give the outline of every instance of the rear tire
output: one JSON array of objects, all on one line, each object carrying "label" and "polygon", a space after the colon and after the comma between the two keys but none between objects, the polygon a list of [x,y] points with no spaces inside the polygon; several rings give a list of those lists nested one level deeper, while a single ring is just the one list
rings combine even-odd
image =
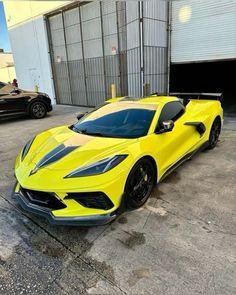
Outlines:
[{"label": "rear tire", "polygon": [[34,102],[30,105],[29,114],[31,118],[36,119],[40,119],[45,117],[47,113],[47,109],[44,103],[43,103],[39,101],[36,101]]},{"label": "rear tire", "polygon": [[149,159],[143,158],[136,163],[129,174],[126,182],[125,191],[125,199],[126,207],[130,209],[136,209],[142,206],[148,199],[151,193],[156,182],[156,177],[155,168],[153,164]]},{"label": "rear tire", "polygon": [[212,125],[209,137],[209,144],[208,149],[214,149],[217,144],[221,130],[221,121],[219,117],[216,117]]}]

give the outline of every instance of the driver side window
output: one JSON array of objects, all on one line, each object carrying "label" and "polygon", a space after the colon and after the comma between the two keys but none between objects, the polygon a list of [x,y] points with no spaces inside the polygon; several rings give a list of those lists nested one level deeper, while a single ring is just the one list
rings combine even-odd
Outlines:
[{"label": "driver side window", "polygon": [[185,110],[185,108],[181,102],[177,101],[173,101],[166,104],[163,108],[159,117],[157,125],[156,130],[160,130],[162,127],[162,122],[165,121],[171,120],[174,122],[178,119],[184,114]]}]

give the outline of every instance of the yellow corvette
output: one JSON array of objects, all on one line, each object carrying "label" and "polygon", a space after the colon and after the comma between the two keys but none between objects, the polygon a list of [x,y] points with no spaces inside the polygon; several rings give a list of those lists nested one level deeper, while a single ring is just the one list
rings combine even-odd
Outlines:
[{"label": "yellow corvette", "polygon": [[172,96],[160,96],[154,95],[145,98],[133,99],[127,97],[111,99],[101,106],[79,118],[78,122],[70,126],[62,126],[45,131],[31,139],[18,155],[15,165],[15,173],[17,181],[13,195],[25,210],[46,217],[51,223],[67,225],[98,225],[108,223],[117,217],[124,208],[137,208],[143,205],[149,197],[155,184],[159,182],[184,161],[191,158],[196,152],[205,148],[214,148],[217,143],[223,121],[223,112],[220,102],[214,94],[192,95],[177,94]]}]

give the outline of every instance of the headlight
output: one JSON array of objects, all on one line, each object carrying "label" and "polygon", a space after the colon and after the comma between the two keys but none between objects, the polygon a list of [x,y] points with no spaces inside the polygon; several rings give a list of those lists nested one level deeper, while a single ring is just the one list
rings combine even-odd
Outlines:
[{"label": "headlight", "polygon": [[35,137],[32,138],[32,139],[27,142],[22,151],[21,160],[23,161],[25,157],[29,151],[30,148],[33,142]]},{"label": "headlight", "polygon": [[64,177],[65,178],[77,177],[86,176],[90,176],[104,173],[110,170],[116,166],[124,160],[128,155],[124,154],[120,155],[116,155],[97,162],[88,166],[87,166],[77,169]]}]

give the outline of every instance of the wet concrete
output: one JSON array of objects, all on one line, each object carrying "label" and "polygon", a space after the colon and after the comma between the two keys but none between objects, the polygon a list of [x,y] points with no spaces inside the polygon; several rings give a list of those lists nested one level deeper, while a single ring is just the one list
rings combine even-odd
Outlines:
[{"label": "wet concrete", "polygon": [[109,225],[91,228],[51,226],[44,219],[33,216],[21,210],[10,196],[11,188],[14,182],[13,166],[16,155],[30,137],[45,129],[59,125],[72,123],[75,119],[75,113],[86,109],[66,106],[57,106],[54,112],[44,120],[19,119],[0,122],[0,294],[100,294],[144,294],[236,294],[236,257],[235,253],[236,231],[235,199],[236,193],[236,119],[232,116],[226,117],[224,129],[219,144],[214,150],[201,153],[192,160],[187,162],[155,188],[148,202],[140,209],[124,213],[115,221]]},{"label": "wet concrete", "polygon": [[127,236],[125,239],[121,240],[120,238],[119,241],[126,247],[130,249],[135,249],[137,246],[145,244],[145,238],[144,233],[136,232],[137,231],[127,232],[126,230]]}]

